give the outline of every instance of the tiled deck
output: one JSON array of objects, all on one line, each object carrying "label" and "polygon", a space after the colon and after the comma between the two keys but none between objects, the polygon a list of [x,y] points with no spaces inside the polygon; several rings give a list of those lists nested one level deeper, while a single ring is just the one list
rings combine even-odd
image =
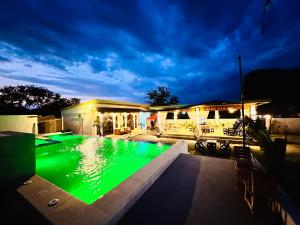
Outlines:
[{"label": "tiled deck", "polygon": [[181,154],[174,162],[138,201],[119,222],[118,225],[164,225],[169,224],[176,225],[213,224],[248,225],[261,224],[250,212],[242,198],[241,194],[235,187],[235,180],[234,161],[200,156],[194,156]]}]

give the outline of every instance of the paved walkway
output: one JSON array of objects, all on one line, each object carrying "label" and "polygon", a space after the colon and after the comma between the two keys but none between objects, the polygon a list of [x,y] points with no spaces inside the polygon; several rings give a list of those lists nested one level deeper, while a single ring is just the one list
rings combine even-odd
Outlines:
[{"label": "paved walkway", "polygon": [[181,154],[162,175],[126,214],[119,222],[118,225],[165,225],[169,224],[176,225],[194,225],[199,224],[216,225],[220,224],[241,225],[249,225],[260,224],[255,217],[251,214],[242,198],[241,193],[235,189],[235,179],[234,162],[230,160],[199,156]]}]

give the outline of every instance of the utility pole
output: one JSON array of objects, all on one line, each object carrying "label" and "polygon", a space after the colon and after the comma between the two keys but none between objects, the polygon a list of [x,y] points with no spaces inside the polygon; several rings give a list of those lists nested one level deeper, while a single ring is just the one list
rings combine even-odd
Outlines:
[{"label": "utility pole", "polygon": [[242,66],[241,57],[242,56],[238,55],[239,68],[240,78],[240,93],[241,91],[240,96],[241,100],[242,114],[242,123],[243,139],[243,147],[244,149],[246,144],[245,141],[245,128],[244,111],[244,86],[243,81]]}]

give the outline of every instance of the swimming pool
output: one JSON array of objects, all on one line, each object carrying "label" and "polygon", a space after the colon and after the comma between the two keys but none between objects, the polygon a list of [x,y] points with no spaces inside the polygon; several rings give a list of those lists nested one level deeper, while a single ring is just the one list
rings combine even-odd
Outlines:
[{"label": "swimming pool", "polygon": [[46,145],[44,144],[49,144],[49,141],[43,139],[35,138],[35,146]]},{"label": "swimming pool", "polygon": [[55,143],[61,143],[59,142],[75,139],[82,138],[82,135],[77,135],[70,132],[65,132],[67,133],[57,133],[49,135],[46,135],[42,137],[39,137],[39,136],[35,138],[35,146],[38,147]]},{"label": "swimming pool", "polygon": [[88,137],[77,135],[77,138],[67,138],[70,140],[64,140],[59,143],[36,147],[36,171],[38,175],[46,179],[57,186],[61,188],[73,196],[83,201],[89,205],[107,193],[137,171],[147,164],[153,159],[170,148],[170,146],[161,144],[144,142],[138,142],[123,140],[116,140],[108,138]]}]

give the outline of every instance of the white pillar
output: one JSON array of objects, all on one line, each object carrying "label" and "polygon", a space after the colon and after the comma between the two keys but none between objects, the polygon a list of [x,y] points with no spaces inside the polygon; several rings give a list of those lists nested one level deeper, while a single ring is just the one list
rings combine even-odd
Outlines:
[{"label": "white pillar", "polygon": [[125,125],[124,127],[127,128],[127,113],[125,111],[124,116],[125,121],[124,119]]},{"label": "white pillar", "polygon": [[140,122],[139,114],[140,115],[139,113],[136,113],[136,128],[140,127],[138,126]]},{"label": "white pillar", "polygon": [[270,132],[271,128],[271,122],[272,118],[271,115],[267,114],[268,115],[264,115],[266,129]]},{"label": "white pillar", "polygon": [[200,123],[200,115],[199,108],[196,108],[195,111],[196,111],[195,115],[196,113],[195,118],[195,123],[197,127]]},{"label": "white pillar", "polygon": [[100,125],[100,131],[101,137],[103,134],[103,129],[104,131],[103,122],[103,113],[101,112],[99,113]]},{"label": "white pillar", "polygon": [[216,120],[220,119],[219,112],[218,110],[215,110],[215,118]]},{"label": "white pillar", "polygon": [[250,108],[250,115],[253,120],[257,119],[256,105],[255,107],[255,105],[251,105]]},{"label": "white pillar", "polygon": [[136,122],[136,114],[133,114],[133,127],[135,130],[136,126],[136,124],[135,126]]},{"label": "white pillar", "polygon": [[174,112],[174,124],[177,120],[177,116],[179,112],[180,111],[176,110]]},{"label": "white pillar", "polygon": [[112,118],[113,126],[113,130],[116,129],[116,123],[115,118],[116,120],[116,114],[114,113],[112,113]]},{"label": "white pillar", "polygon": [[159,114],[161,114],[158,110],[157,115],[157,123],[158,131],[161,132],[162,132],[161,123],[161,118],[160,117],[161,115]]},{"label": "white pillar", "polygon": [[[122,115],[121,112],[118,116],[117,114],[118,122],[118,127],[120,130],[121,126],[121,119]],[[122,119],[123,119],[123,118],[122,117]]]}]

